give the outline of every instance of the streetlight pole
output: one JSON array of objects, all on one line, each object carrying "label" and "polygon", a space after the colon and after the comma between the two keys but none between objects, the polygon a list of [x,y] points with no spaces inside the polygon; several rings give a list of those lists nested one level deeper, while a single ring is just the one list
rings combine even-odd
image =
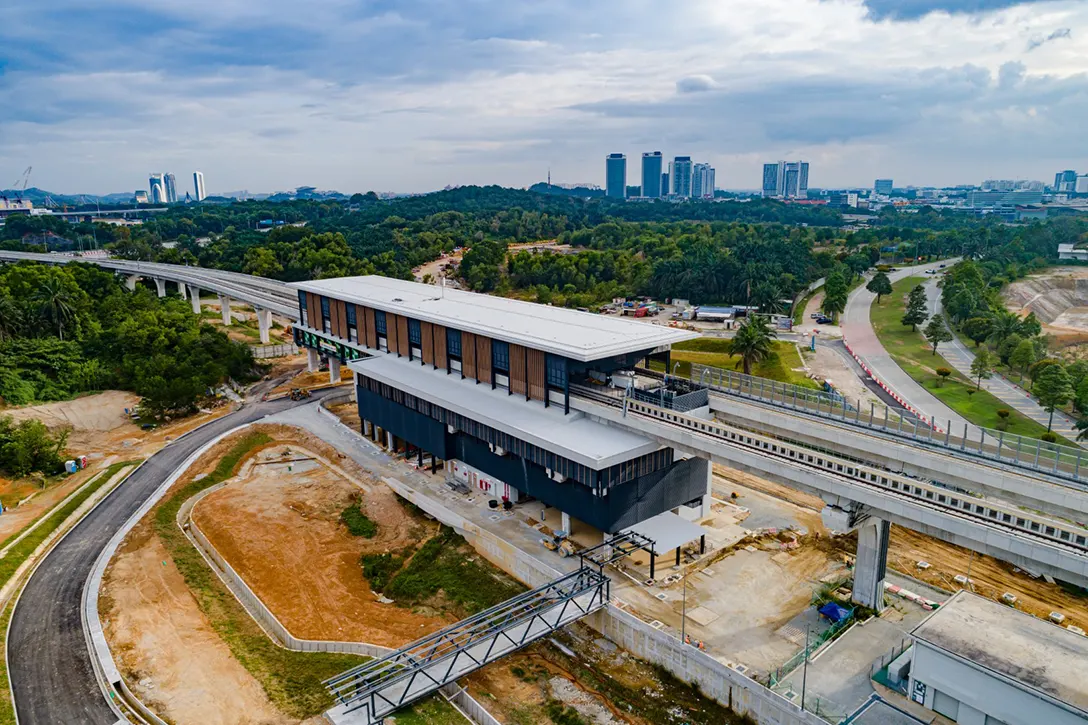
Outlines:
[{"label": "streetlight pole", "polygon": [[804,655],[801,703],[801,707],[804,712],[805,706],[805,701],[807,682],[807,671],[809,656],[809,648],[810,626],[806,626],[806,635]]}]

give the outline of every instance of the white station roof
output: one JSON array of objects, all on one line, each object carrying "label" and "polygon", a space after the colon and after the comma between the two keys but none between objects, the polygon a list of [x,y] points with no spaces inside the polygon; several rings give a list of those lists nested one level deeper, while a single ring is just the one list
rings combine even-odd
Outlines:
[{"label": "white station roof", "polygon": [[638,434],[592,421],[580,412],[563,413],[563,406],[553,404],[547,409],[540,401],[526,401],[523,395],[511,395],[503,388],[493,390],[491,386],[426,366],[390,355],[379,355],[350,362],[348,367],[359,374],[382,382],[574,461],[598,470],[659,449],[659,444]]},{"label": "white station roof", "polygon": [[372,275],[293,283],[292,287],[396,314],[451,327],[559,355],[584,362],[671,344],[698,337],[697,333],[655,324],[459,290]]}]

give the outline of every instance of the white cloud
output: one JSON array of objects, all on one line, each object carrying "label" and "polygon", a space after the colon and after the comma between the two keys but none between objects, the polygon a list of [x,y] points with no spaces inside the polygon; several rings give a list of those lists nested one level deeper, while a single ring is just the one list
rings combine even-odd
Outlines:
[{"label": "white cloud", "polygon": [[143,2],[110,2],[90,13],[58,1],[47,11],[32,0],[16,0],[15,21],[0,27],[0,130],[0,168],[35,167],[34,184],[60,192],[104,192],[144,186],[148,172],[204,170],[210,189],[275,190],[306,184],[349,191],[431,189],[454,183],[528,184],[541,179],[550,165],[555,179],[600,179],[605,153],[661,149],[666,155],[687,154],[717,163],[719,185],[756,187],[762,160],[789,156],[812,159],[814,185],[861,184],[883,175],[905,183],[964,183],[991,176],[1047,177],[1057,168],[1088,168],[1088,144],[1077,130],[1088,109],[1088,3],[1060,0],[1017,5],[985,13],[923,12],[949,3],[914,0],[892,21],[885,3],[856,0],[702,0],[665,6],[645,0],[524,4],[474,0],[454,6],[425,0],[320,3],[301,11],[295,3],[204,0],[150,9]]}]

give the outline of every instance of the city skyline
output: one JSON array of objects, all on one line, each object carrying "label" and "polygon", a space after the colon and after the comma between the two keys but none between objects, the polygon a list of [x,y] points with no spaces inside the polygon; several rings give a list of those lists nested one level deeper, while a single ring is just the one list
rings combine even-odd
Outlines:
[{"label": "city skyline", "polygon": [[[59,14],[28,0],[16,0],[0,32],[5,55],[0,85],[0,169],[35,168],[35,184],[61,192],[105,193],[134,188],[149,168],[201,168],[215,180],[215,189],[287,189],[304,182],[323,188],[420,192],[461,184],[531,185],[550,167],[558,180],[599,178],[599,159],[613,148],[678,148],[718,169],[718,188],[758,188],[761,164],[768,158],[806,158],[819,167],[822,187],[868,186],[875,177],[893,177],[902,185],[952,185],[982,178],[1052,179],[1055,169],[1088,168],[1088,142],[1067,125],[1088,110],[1088,5],[1070,0],[997,0],[989,11],[957,11],[980,3],[927,0],[895,5],[887,0],[789,0],[697,2],[658,8],[607,1],[587,8],[563,2],[548,11],[497,2],[470,15],[418,0],[389,9],[337,5],[300,15],[280,0],[263,5],[202,3],[138,8],[112,1]],[[182,51],[193,59],[182,67],[169,60]],[[635,74],[648,53],[660,61]]]}]

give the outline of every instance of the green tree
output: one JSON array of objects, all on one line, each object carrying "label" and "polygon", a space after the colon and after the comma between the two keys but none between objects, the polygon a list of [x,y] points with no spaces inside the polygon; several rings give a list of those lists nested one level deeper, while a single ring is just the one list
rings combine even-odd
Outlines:
[{"label": "green tree", "polygon": [[28,419],[15,423],[11,416],[0,416],[0,468],[18,479],[35,471],[50,474],[58,472],[62,465],[62,458],[70,431],[66,428],[53,433],[40,421],[35,419]]},{"label": "green tree", "polygon": [[944,342],[952,340],[952,335],[945,324],[943,319],[939,316],[933,316],[922,333],[930,343],[932,347],[932,355],[936,355],[939,342]]},{"label": "green tree", "polygon": [[919,284],[914,287],[909,294],[904,314],[901,320],[901,324],[911,326],[913,331],[917,331],[917,326],[923,323],[928,316],[926,309],[927,307],[927,298],[923,286]]},{"label": "green tree", "polygon": [[892,293],[892,285],[887,274],[882,271],[878,271],[874,276],[867,284],[866,289],[877,296],[876,302],[879,304],[883,295]]},{"label": "green tree", "polygon": [[989,337],[991,330],[991,322],[989,318],[983,317],[974,317],[966,319],[962,326],[963,332],[974,342],[977,347]]},{"label": "green tree", "polygon": [[1064,367],[1059,364],[1048,367],[1033,384],[1033,391],[1040,403],[1050,414],[1048,421],[1047,433],[1051,431],[1053,416],[1055,409],[1067,403],[1073,396],[1074,392],[1070,378]]},{"label": "green tree", "polygon": [[942,367],[938,367],[935,371],[938,377],[937,382],[938,387],[943,387],[943,384],[952,373],[952,371],[948,368]]},{"label": "green tree", "polygon": [[739,356],[744,373],[750,375],[753,364],[760,362],[769,356],[773,349],[772,340],[777,337],[776,332],[770,328],[765,317],[757,315],[750,315],[739,325],[730,345],[731,354]]},{"label": "green tree", "polygon": [[277,260],[275,252],[271,249],[264,247],[253,247],[246,251],[243,271],[247,274],[270,278],[277,278],[283,271],[283,265]]},{"label": "green tree", "polygon": [[976,390],[980,388],[982,380],[992,378],[992,369],[994,362],[993,355],[988,348],[984,348],[979,349],[971,365],[970,369],[972,377],[976,379]]},{"label": "green tree", "polygon": [[1024,339],[1018,344],[1009,357],[1009,365],[1020,370],[1020,375],[1019,380],[1022,381],[1028,367],[1036,362],[1036,354],[1035,347],[1030,339]]},{"label": "green tree", "polygon": [[823,311],[831,317],[834,322],[837,315],[844,311],[849,293],[849,287],[842,267],[840,266],[827,276],[824,287],[824,300],[822,304]]},{"label": "green tree", "polygon": [[1021,328],[1020,319],[1014,314],[1005,310],[999,310],[990,317],[990,332],[987,338],[988,342],[998,348],[1012,335],[1019,335]]},{"label": "green tree", "polygon": [[1018,333],[1013,333],[1001,341],[997,346],[997,350],[998,356],[1002,363],[1008,364],[1012,355],[1019,346],[1024,340]]},{"label": "green tree", "polygon": [[74,296],[63,282],[55,276],[43,279],[33,298],[38,305],[41,314],[44,319],[56,328],[59,339],[64,340],[64,327],[74,319],[76,314]]},{"label": "green tree", "polygon": [[1033,386],[1045,372],[1049,368],[1062,365],[1061,361],[1051,358],[1047,358],[1038,361],[1029,367],[1028,375],[1032,381]]}]

